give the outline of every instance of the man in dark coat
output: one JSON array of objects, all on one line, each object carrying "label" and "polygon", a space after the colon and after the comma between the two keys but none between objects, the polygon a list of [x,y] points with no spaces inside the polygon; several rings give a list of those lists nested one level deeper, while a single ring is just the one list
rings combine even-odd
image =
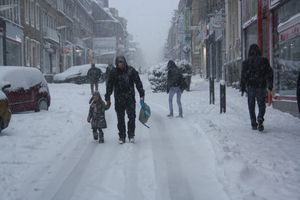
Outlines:
[{"label": "man in dark coat", "polygon": [[[90,82],[91,90],[91,94],[94,94],[94,91],[99,91],[98,90],[98,83],[101,76],[102,72],[99,68],[96,68],[95,64],[91,64],[91,67],[88,71],[87,76]],[[95,90],[94,89],[95,86]]]},{"label": "man in dark coat", "polygon": [[144,105],[144,96],[145,94],[142,83],[139,76],[138,72],[132,67],[128,65],[124,56],[118,56],[115,61],[116,68],[113,68],[109,76],[107,85],[106,90],[105,99],[108,104],[110,104],[110,97],[113,91],[114,93],[116,115],[117,113],[119,136],[119,143],[121,144],[125,143],[126,134],[125,117],[125,110],[129,119],[128,124],[127,136],[128,135],[129,142],[134,142],[135,132],[135,123],[136,113],[135,106],[136,108],[135,94],[135,90],[134,86],[135,84],[140,96],[140,101],[141,105]]},{"label": "man in dark coat", "polygon": [[180,71],[176,65],[174,61],[170,60],[167,65],[168,70],[167,81],[167,93],[169,93],[169,108],[170,112],[168,116],[167,114],[168,117],[173,117],[173,98],[176,93],[177,97],[177,101],[179,112],[178,118],[179,117],[183,118],[183,114],[181,100],[181,96],[185,86],[184,87],[185,83],[183,77],[183,76]]},{"label": "man in dark coat", "polygon": [[[259,132],[265,130],[263,125],[265,112],[266,108],[265,100],[266,96],[266,88],[270,93],[273,89],[273,71],[271,67],[267,58],[262,57],[261,52],[257,44],[252,44],[249,49],[248,55],[247,59],[243,61],[242,71],[241,78],[241,88],[242,96],[246,91],[248,94],[248,106],[251,122],[252,129],[255,130],[258,128]],[[256,100],[258,105],[259,111],[258,115],[256,118],[255,109],[255,102]]]}]

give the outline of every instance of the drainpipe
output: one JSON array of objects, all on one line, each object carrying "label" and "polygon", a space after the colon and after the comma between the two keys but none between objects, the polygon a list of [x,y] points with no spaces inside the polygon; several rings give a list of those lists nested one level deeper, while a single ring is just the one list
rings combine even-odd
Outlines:
[{"label": "drainpipe", "polygon": [[263,3],[262,1],[264,0],[258,0],[257,15],[257,33],[258,37],[257,39],[257,43],[261,51],[262,53],[263,51],[263,11],[262,7]]}]

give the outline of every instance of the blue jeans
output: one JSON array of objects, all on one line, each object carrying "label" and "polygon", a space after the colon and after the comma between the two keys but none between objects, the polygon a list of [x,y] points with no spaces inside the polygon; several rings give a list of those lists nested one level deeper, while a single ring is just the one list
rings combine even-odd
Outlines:
[{"label": "blue jeans", "polygon": [[182,109],[181,101],[182,89],[181,91],[180,87],[171,87],[169,91],[169,106],[170,114],[173,115],[173,98],[176,93],[177,97],[177,102],[179,110],[179,115],[182,115],[183,114]]},{"label": "blue jeans", "polygon": [[[258,124],[262,124],[264,120],[264,117],[266,109],[265,96],[266,98],[266,89],[264,88],[258,88],[248,87],[248,107],[252,126],[257,126],[257,122]],[[255,109],[255,105],[256,101],[257,101],[259,112],[257,118],[256,116]]]}]

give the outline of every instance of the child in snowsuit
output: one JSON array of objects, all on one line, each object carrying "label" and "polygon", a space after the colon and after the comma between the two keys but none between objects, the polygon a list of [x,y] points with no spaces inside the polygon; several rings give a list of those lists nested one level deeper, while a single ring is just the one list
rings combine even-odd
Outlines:
[{"label": "child in snowsuit", "polygon": [[93,96],[90,102],[91,105],[90,105],[88,117],[87,119],[88,123],[91,123],[92,128],[93,132],[93,136],[95,140],[98,140],[99,137],[99,143],[103,143],[104,141],[104,135],[102,129],[107,128],[107,126],[105,118],[105,110],[109,109],[109,105],[106,105],[104,101],[102,99],[99,92],[97,91],[93,93]]}]

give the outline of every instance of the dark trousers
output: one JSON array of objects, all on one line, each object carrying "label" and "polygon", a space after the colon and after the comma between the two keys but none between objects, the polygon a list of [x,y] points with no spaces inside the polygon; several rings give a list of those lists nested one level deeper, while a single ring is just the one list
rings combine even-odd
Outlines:
[{"label": "dark trousers", "polygon": [[123,105],[116,103],[115,108],[117,116],[118,123],[119,137],[123,139],[127,138],[126,137],[125,115],[125,111],[126,111],[128,118],[128,122],[127,126],[128,130],[127,135],[128,133],[128,138],[131,138],[135,136],[135,124],[136,112],[135,108],[136,106],[135,102],[129,102],[131,103],[123,104]]},{"label": "dark trousers", "polygon": [[[257,126],[257,123],[262,124],[264,120],[264,117],[266,109],[266,105],[265,101],[266,95],[266,89],[264,88],[254,88],[248,87],[248,107],[252,126]],[[256,100],[258,105],[259,111],[258,115],[256,118],[255,107],[255,106]]]},{"label": "dark trousers", "polygon": [[[93,132],[93,134],[94,136],[98,134],[99,132],[99,137],[103,137],[104,136],[103,132],[101,128],[92,128]],[[97,131],[98,131],[98,132],[97,133]]]}]

